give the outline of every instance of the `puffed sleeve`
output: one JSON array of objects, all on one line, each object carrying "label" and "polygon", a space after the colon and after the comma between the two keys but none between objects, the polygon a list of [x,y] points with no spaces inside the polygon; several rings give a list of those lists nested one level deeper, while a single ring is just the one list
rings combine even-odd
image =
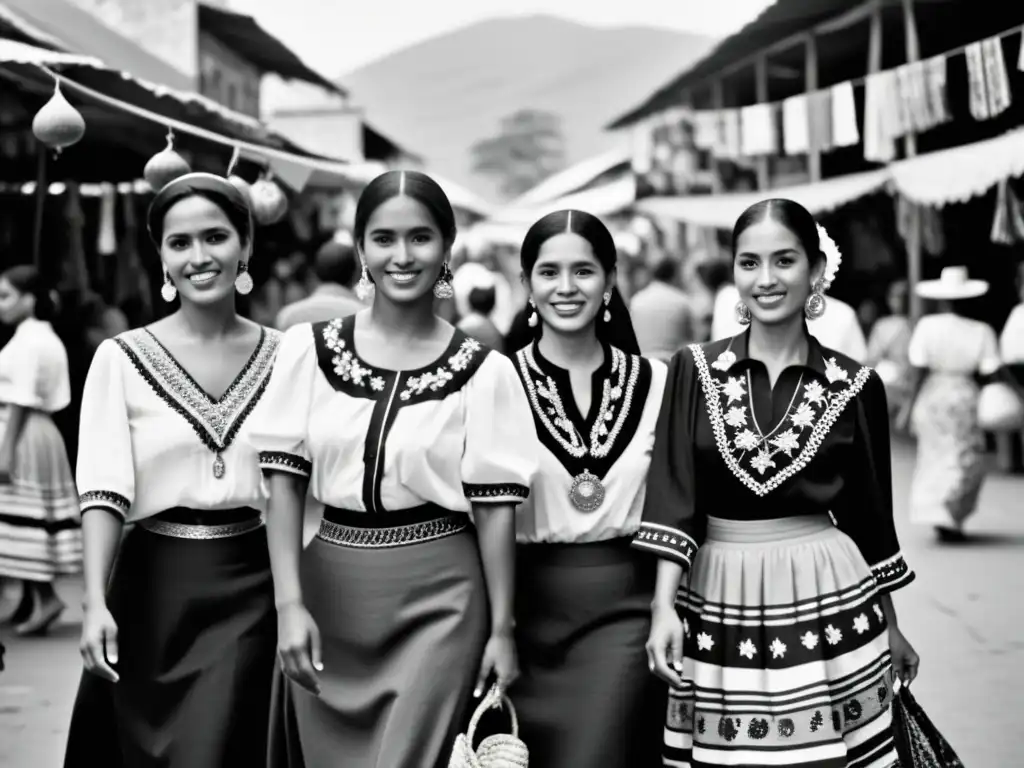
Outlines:
[{"label": "puffed sleeve", "polygon": [[915,368],[929,368],[931,359],[930,350],[933,324],[933,318],[927,316],[920,319],[914,328],[908,347],[908,363]]},{"label": "puffed sleeve", "polygon": [[290,328],[283,336],[269,381],[253,418],[249,440],[258,453],[261,470],[285,472],[308,478],[313,467],[306,441],[313,387],[318,372],[315,346],[311,324],[305,323]]},{"label": "puffed sleeve", "polygon": [[83,514],[90,509],[103,509],[122,519],[127,517],[135,495],[135,476],[133,454],[124,379],[126,357],[114,339],[106,339],[98,347],[87,374],[82,396],[76,476],[80,507]]},{"label": "puffed sleeve", "polygon": [[509,358],[491,351],[467,385],[465,440],[461,468],[464,495],[473,504],[519,504],[528,497],[531,481],[538,468],[538,443],[531,409],[522,385]]},{"label": "puffed sleeve", "polygon": [[888,410],[884,385],[880,377],[873,370],[854,401],[856,417],[852,457],[844,478],[844,493],[840,495],[840,505],[832,511],[837,526],[853,540],[870,566],[880,591],[889,592],[909,584],[916,577],[903,558],[894,523],[891,457]]},{"label": "puffed sleeve", "polygon": [[698,513],[695,504],[694,439],[696,412],[699,402],[699,387],[692,352],[687,348],[675,354],[670,363],[660,412],[656,427],[641,524],[632,542],[634,547],[677,562],[688,568],[705,534],[706,518]]}]

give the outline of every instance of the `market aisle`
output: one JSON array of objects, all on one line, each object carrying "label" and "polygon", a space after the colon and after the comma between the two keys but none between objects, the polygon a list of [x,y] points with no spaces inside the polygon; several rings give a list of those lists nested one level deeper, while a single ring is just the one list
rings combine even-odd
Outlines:
[{"label": "market aisle", "polygon": [[[1021,607],[1024,590],[1024,480],[993,476],[986,485],[981,510],[972,524],[982,540],[968,545],[945,549],[934,545],[929,534],[900,524],[906,554],[920,576],[917,582],[896,597],[901,624],[922,655],[922,675],[915,688],[918,699],[956,747],[968,768],[1009,768],[1020,763],[1015,735],[1019,713],[1024,710],[1024,611]],[[63,741],[78,677],[79,659],[77,652],[81,591],[77,581],[59,585],[62,594],[72,607],[50,638],[22,642],[6,635],[8,672],[0,674],[0,765],[4,768],[48,768],[61,765]],[[911,467],[911,453],[905,448],[897,449],[895,463],[897,508],[904,507]]]}]

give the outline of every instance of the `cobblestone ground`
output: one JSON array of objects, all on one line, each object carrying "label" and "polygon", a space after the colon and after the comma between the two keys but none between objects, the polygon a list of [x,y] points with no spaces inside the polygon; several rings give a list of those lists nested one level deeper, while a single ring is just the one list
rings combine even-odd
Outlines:
[{"label": "cobblestone ground", "polygon": [[[928,531],[914,530],[897,516],[906,556],[918,573],[918,580],[895,597],[901,625],[922,656],[921,676],[915,686],[916,697],[958,751],[967,768],[1015,768],[1023,764],[1014,735],[1024,708],[1024,503],[1024,479],[992,475],[985,486],[979,511],[971,522],[972,542],[964,545],[938,546]],[[26,641],[6,636],[8,670],[0,675],[0,765],[4,768],[54,768],[61,765],[64,739],[80,668],[77,646],[81,589],[77,580],[60,583],[59,590],[71,607],[49,638]],[[894,459],[897,509],[904,509],[913,456],[906,447],[898,447]]]}]

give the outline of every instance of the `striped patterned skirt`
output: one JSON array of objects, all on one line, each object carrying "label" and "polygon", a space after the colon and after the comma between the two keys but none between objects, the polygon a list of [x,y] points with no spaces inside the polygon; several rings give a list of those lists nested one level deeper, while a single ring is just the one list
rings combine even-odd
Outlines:
[{"label": "striped patterned skirt", "polygon": [[[79,515],[78,496],[63,439],[49,415],[36,411],[28,411],[15,451],[15,457],[10,482],[0,482],[0,577],[48,582],[58,575],[78,572],[81,563],[82,551]],[[0,406],[0,436],[6,428],[8,410]]]},{"label": "striped patterned skirt", "polygon": [[892,676],[886,624],[871,570],[854,543],[824,515],[760,521],[709,520],[707,538],[680,590],[677,604],[685,628],[684,690],[670,693],[665,734],[665,765],[698,768],[720,766],[826,768],[890,768],[897,760],[891,732]]}]

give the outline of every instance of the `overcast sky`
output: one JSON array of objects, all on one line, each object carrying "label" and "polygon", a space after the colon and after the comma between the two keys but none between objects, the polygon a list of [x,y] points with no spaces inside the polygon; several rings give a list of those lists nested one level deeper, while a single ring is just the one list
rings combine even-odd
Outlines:
[{"label": "overcast sky", "polygon": [[645,25],[723,36],[738,29],[769,4],[768,0],[227,0],[232,9],[255,16],[260,23],[300,55],[304,61],[330,78],[342,75],[389,53],[434,36],[488,18],[519,15],[551,14],[598,26]]}]

